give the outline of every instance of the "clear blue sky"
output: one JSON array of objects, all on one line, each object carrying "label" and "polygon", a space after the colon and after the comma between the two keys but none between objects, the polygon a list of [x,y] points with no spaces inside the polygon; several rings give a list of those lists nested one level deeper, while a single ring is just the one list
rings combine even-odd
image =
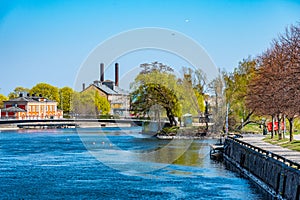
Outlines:
[{"label": "clear blue sky", "polygon": [[[239,61],[251,55],[256,56],[269,47],[271,40],[284,31],[286,26],[300,21],[300,1],[284,0],[280,1],[272,0],[268,1],[258,0],[241,1],[236,0],[230,1],[204,1],[198,0],[192,1],[130,0],[103,1],[93,0],[15,0],[0,0],[0,64],[1,68],[0,93],[6,95],[18,86],[31,87],[40,82],[45,82],[58,87],[68,86],[72,87],[81,64],[96,46],[108,38],[121,32],[137,28],[150,27],[159,27],[171,29],[182,33],[194,39],[205,49],[214,61],[217,67],[231,71],[236,67]],[[119,63],[123,73],[129,65],[136,65],[127,59],[128,63]],[[109,74],[105,77],[113,79],[113,75]],[[156,58],[152,56],[149,60]]]}]

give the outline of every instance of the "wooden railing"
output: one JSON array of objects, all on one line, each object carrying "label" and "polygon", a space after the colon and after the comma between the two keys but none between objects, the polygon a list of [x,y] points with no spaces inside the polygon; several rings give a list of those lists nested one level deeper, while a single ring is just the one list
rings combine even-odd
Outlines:
[{"label": "wooden railing", "polygon": [[288,159],[282,156],[272,152],[250,144],[246,142],[240,140],[231,136],[228,136],[227,139],[230,140],[231,140],[241,145],[242,146],[246,147],[255,151],[262,154],[263,155],[267,157],[269,157],[281,162],[286,165],[297,169],[300,169],[300,164],[291,160]]}]

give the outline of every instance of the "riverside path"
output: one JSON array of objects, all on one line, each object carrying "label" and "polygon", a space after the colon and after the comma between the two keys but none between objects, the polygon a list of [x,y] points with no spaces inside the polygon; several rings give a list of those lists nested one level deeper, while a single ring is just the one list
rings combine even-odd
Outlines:
[{"label": "riverside path", "polygon": [[[300,152],[291,150],[286,148],[268,143],[264,141],[263,142],[264,136],[262,135],[253,135],[249,134],[251,135],[243,135],[243,138],[239,138],[239,140],[243,141],[252,145],[260,148],[273,153],[281,156],[296,163],[300,164]],[[295,135],[294,138],[296,140],[300,140],[300,135]]]}]

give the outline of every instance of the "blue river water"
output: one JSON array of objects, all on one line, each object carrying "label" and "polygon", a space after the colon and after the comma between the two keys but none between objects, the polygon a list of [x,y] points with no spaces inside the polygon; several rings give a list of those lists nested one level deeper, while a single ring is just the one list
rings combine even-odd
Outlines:
[{"label": "blue river water", "polygon": [[60,129],[5,131],[0,132],[0,199],[251,199],[255,200],[267,198],[249,181],[242,178],[237,174],[226,169],[222,163],[209,160],[209,144],[217,141],[211,140],[196,140],[187,144],[179,141],[169,141],[146,137],[138,133],[138,128],[119,129],[115,128],[90,128],[88,129]]}]

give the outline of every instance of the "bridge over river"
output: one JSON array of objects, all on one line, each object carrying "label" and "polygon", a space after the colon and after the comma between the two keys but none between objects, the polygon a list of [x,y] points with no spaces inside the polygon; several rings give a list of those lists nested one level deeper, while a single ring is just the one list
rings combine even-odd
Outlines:
[{"label": "bridge over river", "polygon": [[82,127],[96,127],[117,126],[129,126],[127,127],[136,126],[141,126],[146,122],[152,122],[149,120],[145,120],[129,118],[125,118],[127,119],[41,119],[23,120],[5,119],[0,120],[0,126],[10,125],[13,126],[20,128],[46,128],[50,127],[55,128],[61,128]]}]

